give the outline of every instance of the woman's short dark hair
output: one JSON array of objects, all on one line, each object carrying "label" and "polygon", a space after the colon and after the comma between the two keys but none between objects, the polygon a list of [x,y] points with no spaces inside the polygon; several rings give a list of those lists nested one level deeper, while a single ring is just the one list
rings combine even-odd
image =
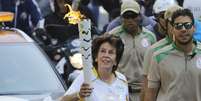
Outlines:
[{"label": "woman's short dark hair", "polygon": [[175,19],[180,16],[187,16],[191,18],[193,25],[194,23],[194,17],[192,12],[188,9],[179,9],[177,10],[173,13],[172,18],[171,24],[174,24]]},{"label": "woman's short dark hair", "polygon": [[97,62],[95,60],[97,57],[100,47],[102,44],[107,42],[112,45],[112,46],[116,48],[116,59],[117,65],[113,67],[113,71],[112,69],[113,73],[117,68],[123,53],[124,49],[124,45],[120,37],[110,34],[106,33],[105,34],[97,37],[93,40],[92,45],[92,52],[93,66],[95,66],[96,69],[97,67]]}]

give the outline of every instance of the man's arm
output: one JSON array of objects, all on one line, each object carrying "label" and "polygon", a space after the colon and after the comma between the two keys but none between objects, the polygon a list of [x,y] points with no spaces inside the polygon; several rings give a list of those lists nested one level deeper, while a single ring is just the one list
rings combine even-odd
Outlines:
[{"label": "man's arm", "polygon": [[145,91],[146,89],[145,94],[145,100],[143,101],[156,101],[159,90],[161,86],[160,82],[161,80],[160,74],[158,62],[157,63],[156,57],[154,54],[151,59],[150,68],[148,70],[147,74],[148,74],[146,78],[145,79],[146,84],[145,85]]},{"label": "man's arm", "polygon": [[147,91],[147,87],[148,83],[146,82],[148,82],[147,77],[147,75],[144,75],[144,78],[141,91],[140,97],[141,101],[145,101],[145,92]]},{"label": "man's arm", "polygon": [[147,77],[148,73],[151,63],[153,53],[153,49],[154,48],[150,47],[146,50],[144,57],[143,66],[143,74],[144,78],[143,79],[143,83],[141,93],[141,101],[146,101],[144,100],[145,98],[145,93],[147,89],[148,83],[148,78],[147,80],[148,75]]},{"label": "man's arm", "polygon": [[158,93],[158,88],[147,88],[146,92],[145,93],[145,101],[156,101],[156,100]]}]

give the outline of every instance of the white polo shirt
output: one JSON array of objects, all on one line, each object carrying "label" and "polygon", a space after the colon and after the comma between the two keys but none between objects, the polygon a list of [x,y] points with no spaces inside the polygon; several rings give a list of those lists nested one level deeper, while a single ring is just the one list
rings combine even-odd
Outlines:
[{"label": "white polo shirt", "polygon": [[[118,72],[115,72],[116,76],[116,80],[114,80],[112,84],[105,83],[104,81],[100,80],[98,76],[93,71],[94,76],[92,80],[91,86],[94,88],[92,92],[91,97],[97,101],[128,101],[128,88],[127,81],[124,75]],[[70,87],[65,94],[65,95],[69,95],[75,93],[79,91],[84,81],[84,78],[83,71],[74,81]]]}]

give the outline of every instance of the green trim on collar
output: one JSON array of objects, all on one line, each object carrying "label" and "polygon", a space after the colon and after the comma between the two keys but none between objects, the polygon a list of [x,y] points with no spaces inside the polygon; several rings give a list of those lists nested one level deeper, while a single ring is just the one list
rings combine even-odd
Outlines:
[{"label": "green trim on collar", "polygon": [[141,33],[146,36],[149,40],[150,43],[151,41],[151,45],[152,44],[156,42],[155,38],[148,32],[145,31],[141,32]]},{"label": "green trim on collar", "polygon": [[182,49],[181,49],[178,47],[177,47],[175,42],[172,43],[173,48],[174,48],[179,51],[183,52]]},{"label": "green trim on collar", "polygon": [[[183,50],[176,46],[175,42],[173,42],[172,45],[175,49],[181,52],[183,52]],[[195,47],[193,47],[192,54],[196,53],[197,51],[196,52],[197,48],[197,44],[194,40],[193,42],[195,45]]]},{"label": "green trim on collar", "polygon": [[[162,60],[166,57],[168,56],[171,51],[176,50],[180,52],[184,53],[182,49],[180,49],[176,46],[175,42],[172,42],[169,46],[165,47],[167,49],[162,48],[165,50],[161,52],[156,55],[154,59],[157,63],[161,62],[161,60]],[[196,45],[195,46],[193,49],[191,54],[190,55],[199,53],[200,55],[201,53],[201,49],[199,48],[201,44],[199,45],[198,43],[194,42],[192,42]]]},{"label": "green trim on collar", "polygon": [[173,40],[168,36],[165,37],[165,39],[169,42],[167,43],[171,43]]},{"label": "green trim on collar", "polygon": [[[162,44],[158,45],[158,47],[156,47],[152,50],[156,51],[172,43],[172,40],[167,36],[166,35],[165,39]],[[162,40],[163,40],[163,39],[162,38]]]},{"label": "green trim on collar", "polygon": [[125,32],[122,26],[123,25],[116,27],[115,31],[116,29],[116,31],[113,32],[114,35],[119,36],[123,35]]},{"label": "green trim on collar", "polygon": [[158,63],[162,61],[163,59],[169,55],[169,53],[175,49],[176,48],[172,47],[172,45],[170,45],[168,46],[164,48],[163,47],[164,51],[162,51],[158,54],[155,56],[154,60]]}]

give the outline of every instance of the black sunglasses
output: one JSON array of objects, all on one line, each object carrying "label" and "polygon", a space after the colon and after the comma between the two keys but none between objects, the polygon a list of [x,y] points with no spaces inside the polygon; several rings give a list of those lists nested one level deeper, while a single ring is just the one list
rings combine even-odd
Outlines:
[{"label": "black sunglasses", "polygon": [[174,23],[173,25],[175,29],[179,30],[183,29],[183,27],[187,30],[192,28],[193,24],[192,22],[186,22],[184,23]]},{"label": "black sunglasses", "polygon": [[139,14],[138,14],[128,11],[129,12],[126,12],[121,16],[126,19],[132,18],[134,18],[138,17]]}]

